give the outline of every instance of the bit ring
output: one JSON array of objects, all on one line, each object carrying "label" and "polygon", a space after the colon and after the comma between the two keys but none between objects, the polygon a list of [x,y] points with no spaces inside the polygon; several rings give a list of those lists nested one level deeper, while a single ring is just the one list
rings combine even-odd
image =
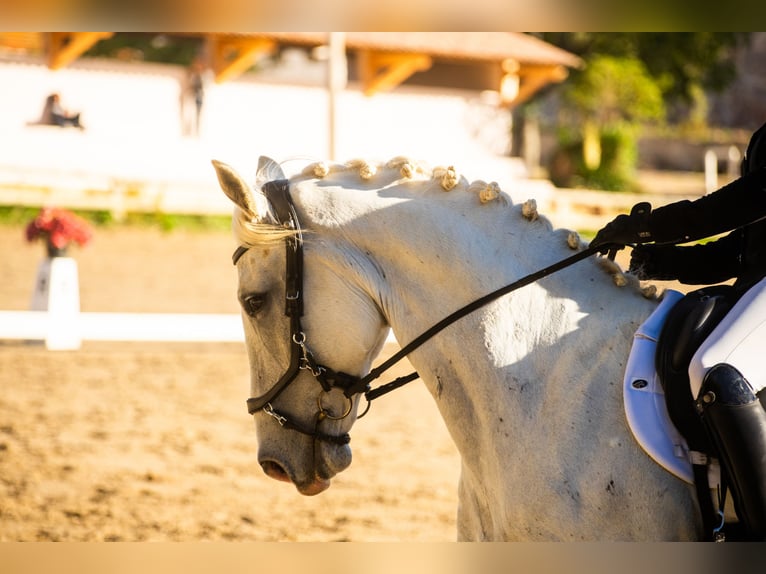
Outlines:
[{"label": "bit ring", "polygon": [[345,410],[342,415],[338,416],[334,415],[324,407],[322,397],[328,394],[332,391],[327,391],[321,390],[317,398],[317,404],[319,409],[320,415],[331,420],[341,420],[347,417],[350,413],[352,409],[353,404],[351,398],[343,396],[347,402]]}]

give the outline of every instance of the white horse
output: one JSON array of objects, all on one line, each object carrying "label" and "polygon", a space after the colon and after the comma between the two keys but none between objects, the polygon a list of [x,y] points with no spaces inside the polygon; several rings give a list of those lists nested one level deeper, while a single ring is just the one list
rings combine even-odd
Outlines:
[{"label": "white horse", "polygon": [[[301,333],[292,343],[291,319],[285,316],[286,266],[285,237],[294,233],[261,191],[265,182],[285,177],[277,164],[262,157],[253,189],[228,165],[213,161],[223,191],[236,205],[232,227],[239,245],[238,288],[251,370],[251,397],[264,397],[254,413],[261,465],[269,476],[293,483],[302,494],[314,495],[329,487],[331,478],[351,464],[349,445],[323,439],[348,433],[356,419],[359,395],[347,400],[339,390],[324,391],[307,367],[276,397],[269,395],[294,358],[295,349],[308,350],[317,363],[357,377],[366,375],[391,329],[399,343],[407,343],[453,311],[498,288],[585,248],[571,231],[557,230],[528,203],[515,205],[495,183],[469,182],[451,168],[431,170],[400,157],[379,166],[357,161],[342,165],[313,164],[288,180],[296,217],[303,231],[303,306]],[[700,527],[692,487],[655,464],[637,445],[628,427],[622,405],[622,378],[633,334],[658,303],[642,295],[633,277],[621,288],[609,272],[609,259],[593,256],[501,298],[454,323],[408,356],[434,399],[461,456],[458,519],[458,540],[698,540]]]}]

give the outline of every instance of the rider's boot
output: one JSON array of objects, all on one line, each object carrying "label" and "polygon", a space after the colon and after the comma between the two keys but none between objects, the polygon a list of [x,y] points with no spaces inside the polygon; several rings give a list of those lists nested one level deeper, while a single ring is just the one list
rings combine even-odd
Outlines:
[{"label": "rider's boot", "polygon": [[737,369],[727,364],[718,364],[711,368],[705,376],[697,401],[704,425],[709,434],[718,453],[721,465],[731,489],[737,514],[750,540],[766,540],[766,410],[748,382]]}]

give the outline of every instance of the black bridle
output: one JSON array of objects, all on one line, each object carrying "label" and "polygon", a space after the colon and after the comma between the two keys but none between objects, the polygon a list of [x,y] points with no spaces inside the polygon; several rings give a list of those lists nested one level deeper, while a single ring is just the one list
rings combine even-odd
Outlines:
[{"label": "black bridle", "polygon": [[[445,328],[466,315],[510,292],[527,285],[590,256],[616,246],[606,245],[588,248],[574,255],[518,280],[484,296],[450,314],[417,337],[364,377],[360,377],[337,371],[318,363],[309,349],[301,323],[303,311],[303,242],[300,225],[289,191],[289,182],[285,180],[274,180],[263,185],[262,191],[271,204],[278,224],[294,231],[286,237],[286,265],[285,314],[290,320],[290,334],[291,356],[288,368],[276,383],[263,395],[247,399],[248,411],[251,415],[261,410],[278,421],[280,425],[313,437],[317,440],[338,444],[347,444],[350,440],[348,433],[337,436],[318,432],[318,424],[325,418],[336,420],[344,419],[351,410],[351,397],[362,393],[368,402],[367,408],[358,418],[366,414],[373,400],[419,378],[415,371],[372,390],[371,383],[414,350]],[[317,401],[318,412],[313,429],[292,421],[282,413],[274,409],[272,403],[298,376],[301,370],[307,370],[316,378],[322,389]],[[340,389],[349,402],[346,411],[340,416],[334,415],[324,408],[322,397],[334,389]],[[234,265],[250,247],[240,246],[235,251],[232,258]]]},{"label": "black bridle", "polygon": [[[277,223],[293,231],[286,239],[285,314],[290,320],[290,338],[291,356],[289,366],[273,387],[260,396],[247,399],[248,411],[251,415],[262,410],[277,420],[282,426],[314,437],[318,440],[340,444],[346,444],[351,440],[348,434],[337,436],[318,432],[318,424],[323,418],[342,419],[350,412],[350,405],[341,417],[333,415],[323,406],[322,396],[336,388],[341,389],[345,397],[350,400],[353,395],[365,391],[366,387],[359,387],[360,378],[337,371],[318,363],[309,349],[301,323],[303,312],[303,241],[300,226],[289,191],[288,180],[276,180],[264,184],[262,191],[273,208]],[[293,421],[273,408],[272,403],[298,376],[301,370],[308,370],[321,385],[322,391],[317,401],[319,410],[315,426],[311,429]],[[232,256],[234,265],[249,248],[245,246],[239,246]]]}]

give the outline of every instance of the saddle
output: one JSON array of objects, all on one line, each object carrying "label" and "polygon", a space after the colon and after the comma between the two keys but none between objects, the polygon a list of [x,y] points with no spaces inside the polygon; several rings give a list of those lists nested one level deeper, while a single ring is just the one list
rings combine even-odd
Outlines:
[{"label": "saddle", "polygon": [[[710,465],[719,455],[709,438],[696,409],[694,396],[691,391],[688,370],[691,359],[702,343],[734,305],[737,299],[735,290],[730,285],[718,285],[697,290],[689,293],[679,300],[669,311],[657,341],[655,368],[664,393],[668,414],[674,426],[687,442],[698,503],[702,515],[704,533],[718,533],[723,526],[723,506],[726,496],[719,491],[718,511],[714,508],[711,495]],[[739,523],[726,523],[727,539],[732,540],[739,538]],[[725,484],[722,474],[717,482],[725,494]]]},{"label": "saddle", "polygon": [[669,417],[675,426],[687,441],[690,450],[712,455],[713,453],[700,418],[696,411],[695,404],[696,397],[692,396],[688,371],[691,359],[702,343],[728,312],[736,301],[733,288],[729,285],[718,285],[701,289],[688,293],[670,309],[657,341],[655,364],[660,383],[663,387]]},{"label": "saddle", "polygon": [[[638,329],[628,361],[623,388],[625,413],[633,435],[648,455],[669,472],[695,486],[705,534],[721,531],[722,513],[726,487],[717,452],[710,441],[696,408],[690,385],[688,370],[691,359],[700,346],[736,302],[738,295],[732,286],[723,285],[703,288],[685,295],[677,291],[667,289],[658,308]],[[739,523],[725,523],[727,540],[740,540]],[[711,492],[714,488],[720,493],[716,509],[713,503]]]}]

